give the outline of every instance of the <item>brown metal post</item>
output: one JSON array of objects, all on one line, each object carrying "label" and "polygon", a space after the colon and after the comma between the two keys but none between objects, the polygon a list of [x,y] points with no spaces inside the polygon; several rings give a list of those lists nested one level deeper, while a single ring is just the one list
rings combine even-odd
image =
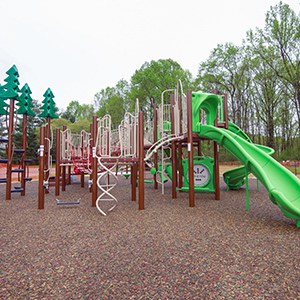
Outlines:
[{"label": "brown metal post", "polygon": [[44,184],[44,179],[45,159],[44,151],[45,141],[45,128],[43,125],[40,129],[40,140],[39,159],[39,173],[38,192],[38,209],[44,209],[44,199],[45,195]]},{"label": "brown metal post", "polygon": [[55,181],[55,195],[58,196],[59,196],[60,192],[60,176],[61,176],[60,172],[61,168],[60,166],[61,162],[60,159],[61,155],[60,151],[61,141],[60,134],[60,130],[58,127],[56,130],[56,164]]},{"label": "brown metal post", "polygon": [[13,125],[14,119],[14,99],[10,99],[10,106],[9,119],[8,138],[8,145],[7,160],[8,158],[7,165],[7,173],[6,192],[6,200],[11,200],[11,196],[12,176],[12,169],[13,149],[13,133],[14,123]]},{"label": "brown metal post", "polygon": [[[51,132],[51,118],[49,117],[46,118],[45,136],[46,141],[45,142],[45,154],[46,158],[45,163],[45,169],[47,170],[44,175],[44,179],[47,180],[49,180],[49,172],[50,174],[49,168],[52,166],[49,166],[49,158],[51,149],[50,149],[49,145],[49,141],[51,137],[50,138]],[[49,193],[49,188],[46,188],[45,191],[46,194]]]},{"label": "brown metal post", "polygon": [[224,106],[224,117],[225,125],[225,129],[228,129],[228,107],[227,100],[227,96],[225,93],[224,98],[223,104]]},{"label": "brown metal post", "polygon": [[183,184],[183,176],[182,159],[182,154],[183,156],[182,147],[182,142],[179,142],[178,147],[178,176],[179,174],[178,187],[181,188],[182,188]]},{"label": "brown metal post", "polygon": [[198,156],[202,156],[201,145],[201,141],[199,141],[201,140],[197,141],[197,154]]},{"label": "brown metal post", "polygon": [[220,177],[219,170],[219,154],[218,156],[219,151],[219,147],[217,143],[215,141],[214,144],[214,171],[215,177],[214,175],[215,187],[215,200],[220,200],[220,184],[219,175]]},{"label": "brown metal post", "polygon": [[188,168],[189,188],[189,204],[190,208],[195,206],[195,202],[194,181],[194,173],[193,152],[193,144],[192,123],[192,95],[190,90],[188,90],[187,93],[187,115],[188,113],[187,120],[187,127],[188,133],[187,137],[188,147]]},{"label": "brown metal post", "polygon": [[84,183],[85,176],[84,172],[82,172],[80,173],[81,187],[84,188],[85,182]]},{"label": "brown metal post", "polygon": [[[62,191],[66,191],[66,166],[62,166],[61,180],[62,190]],[[60,178],[59,179],[60,181]]]},{"label": "brown metal post", "polygon": [[139,210],[143,210],[144,208],[144,174],[145,170],[144,155],[144,127],[143,112],[139,112],[138,119],[139,144],[138,154],[139,156],[139,178],[138,182],[139,198]]},{"label": "brown metal post", "polygon": [[137,163],[133,163],[131,166],[131,197],[132,201],[136,201],[136,194],[137,178]]},{"label": "brown metal post", "polygon": [[22,155],[21,162],[21,169],[25,170],[21,173],[21,186],[22,190],[21,192],[21,196],[25,196],[26,190],[26,179],[25,181],[26,175],[26,161],[25,163],[26,158],[27,140],[27,114],[23,114],[22,131],[22,148],[24,151]]},{"label": "brown metal post", "polygon": [[[87,152],[89,153],[87,154],[91,156],[88,158],[89,163],[90,161],[89,169],[93,168],[92,167],[92,161],[91,158],[93,157],[89,154],[92,153],[92,146],[91,144],[89,145],[90,149],[89,150],[91,151]],[[93,131],[93,124],[90,124],[90,127],[91,139],[92,141]],[[92,180],[92,172],[89,176],[89,180]],[[89,191],[91,194],[92,192],[92,186],[90,186]]]},{"label": "brown metal post", "polygon": [[96,148],[97,127],[97,116],[94,116],[93,118],[92,129],[92,142],[91,140],[92,148],[92,207],[96,207],[97,193],[98,188],[97,185],[97,173],[98,169],[97,165]]},{"label": "brown metal post", "polygon": [[[176,199],[177,197],[176,189],[177,185],[177,170],[176,159],[177,161],[176,145],[175,141],[172,141],[171,146],[171,154],[172,176],[172,199]],[[175,101],[175,97],[173,93],[171,96],[171,133],[174,134],[175,132],[175,118],[174,111]]]},{"label": "brown metal post", "polygon": [[70,185],[71,183],[71,166],[68,166],[67,180],[67,184]]},{"label": "brown metal post", "polygon": [[[156,143],[158,138],[157,135],[157,107],[156,103],[154,103],[154,107],[153,124],[153,143]],[[157,172],[158,169],[158,152],[154,153],[154,167]],[[158,190],[157,174],[154,174],[153,178],[154,180],[154,189]]]}]

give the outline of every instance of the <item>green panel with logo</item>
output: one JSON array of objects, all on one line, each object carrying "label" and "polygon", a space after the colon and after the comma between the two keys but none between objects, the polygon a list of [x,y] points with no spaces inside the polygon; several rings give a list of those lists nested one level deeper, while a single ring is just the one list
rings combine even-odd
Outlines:
[{"label": "green panel with logo", "polygon": [[[214,159],[210,157],[195,156],[194,159],[194,187],[195,191],[208,192],[214,192],[215,190],[214,179]],[[183,186],[181,190],[189,190],[188,171],[188,159],[183,159],[182,161],[183,169],[183,173],[184,179]]]}]

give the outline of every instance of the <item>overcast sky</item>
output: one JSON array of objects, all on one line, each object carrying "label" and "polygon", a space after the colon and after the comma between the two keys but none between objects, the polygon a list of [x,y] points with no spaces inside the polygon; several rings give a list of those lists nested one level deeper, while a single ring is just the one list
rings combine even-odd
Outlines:
[{"label": "overcast sky", "polygon": [[[0,0],[0,85],[6,76],[5,72],[15,63],[19,71],[20,87],[27,82],[33,92],[32,97],[40,101],[44,100],[42,96],[48,87],[52,88],[58,108],[65,108],[72,99],[84,103],[91,104],[95,93],[108,86],[113,86],[122,78],[127,80],[147,61],[170,58],[178,62],[183,68],[191,71],[195,77],[200,63],[206,60],[214,47],[221,43],[230,42],[240,45],[248,30],[264,26],[265,15],[269,8],[280,2],[273,0],[182,0],[73,0]],[[285,0],[296,13],[300,12],[300,0]]]}]

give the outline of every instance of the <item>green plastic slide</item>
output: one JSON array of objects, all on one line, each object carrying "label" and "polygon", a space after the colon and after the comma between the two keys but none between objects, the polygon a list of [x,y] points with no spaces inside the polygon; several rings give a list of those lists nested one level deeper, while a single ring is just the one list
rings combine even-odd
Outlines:
[{"label": "green plastic slide", "polygon": [[[236,168],[234,168],[223,173],[223,177],[224,181],[226,184],[228,189],[236,190],[240,188],[241,186],[245,184],[246,177],[249,173],[250,172],[246,172],[246,170],[245,166],[240,166]],[[242,129],[235,124],[231,122],[228,122],[228,130],[236,134],[237,135],[250,143],[252,143],[251,139],[248,136]],[[273,149],[269,147],[257,144],[255,144],[255,146],[265,152],[266,154],[271,155],[275,152],[274,151]]]},{"label": "green plastic slide", "polygon": [[296,226],[300,228],[300,180],[293,174],[279,163],[263,150],[256,145],[249,142],[238,135],[228,130],[219,128],[209,125],[202,125],[198,124],[198,134],[203,138],[208,138],[213,140],[226,149],[240,161],[245,167],[245,171],[250,172],[256,176],[268,190],[271,201],[277,205],[286,217],[296,220]]}]

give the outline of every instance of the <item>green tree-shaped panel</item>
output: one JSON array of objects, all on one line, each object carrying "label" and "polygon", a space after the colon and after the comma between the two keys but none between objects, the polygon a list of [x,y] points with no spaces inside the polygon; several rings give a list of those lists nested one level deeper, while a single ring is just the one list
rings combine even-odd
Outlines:
[{"label": "green tree-shaped panel", "polygon": [[4,90],[2,86],[0,84],[0,115],[6,115],[9,113],[5,110],[5,106],[6,107],[10,106],[3,100],[2,96],[4,92]]},{"label": "green tree-shaped panel", "polygon": [[2,86],[4,90],[4,91],[2,94],[2,99],[16,99],[18,98],[19,86],[18,88],[19,83],[18,79],[19,75],[18,71],[15,65],[14,65],[5,73],[9,76],[4,79],[4,81],[7,83]]},{"label": "green tree-shaped panel", "polygon": [[58,109],[53,99],[54,98],[54,94],[52,92],[50,88],[48,88],[44,94],[44,100],[42,101],[43,105],[39,108],[43,111],[41,112],[43,113],[39,114],[39,117],[52,118],[58,118],[58,117],[55,113]]},{"label": "green tree-shaped panel", "polygon": [[35,107],[34,106],[32,103],[32,99],[30,95],[32,94],[30,88],[27,83],[21,88],[21,95],[19,96],[17,106],[18,104],[19,108],[17,111],[18,114],[26,114],[31,116],[35,116],[35,114],[32,110],[31,108]]}]

